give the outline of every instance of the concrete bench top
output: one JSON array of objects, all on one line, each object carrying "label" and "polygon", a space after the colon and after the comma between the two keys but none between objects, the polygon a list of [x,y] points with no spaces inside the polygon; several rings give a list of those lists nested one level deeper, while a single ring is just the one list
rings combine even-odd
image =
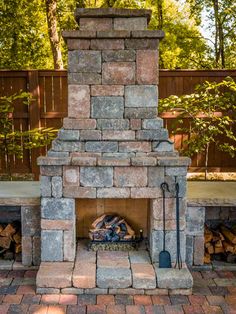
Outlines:
[{"label": "concrete bench top", "polygon": [[0,205],[9,205],[15,206],[20,205],[24,206],[25,205],[39,205],[40,203],[40,186],[38,181],[12,181],[14,182],[6,181],[0,181]]},{"label": "concrete bench top", "polygon": [[228,182],[220,181],[222,182],[202,181],[189,181],[187,185],[187,200],[188,206],[236,206],[236,182]]},{"label": "concrete bench top", "polygon": [[[189,181],[187,185],[187,200],[188,206],[236,206],[236,182],[221,182]],[[40,205],[40,190],[38,181],[13,181],[15,182],[0,181],[0,205],[10,205],[14,206],[19,205]]]}]

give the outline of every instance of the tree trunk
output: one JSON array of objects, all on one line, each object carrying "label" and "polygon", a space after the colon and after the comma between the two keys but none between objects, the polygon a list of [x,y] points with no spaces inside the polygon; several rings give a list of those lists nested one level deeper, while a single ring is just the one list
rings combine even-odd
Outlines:
[{"label": "tree trunk", "polygon": [[209,153],[209,148],[210,144],[208,143],[207,142],[205,153],[205,169],[204,173],[205,174],[204,176],[206,181],[207,179],[207,175],[208,171],[207,167],[208,168]]},{"label": "tree trunk", "polygon": [[219,27],[219,52],[221,60],[221,68],[224,69],[225,67],[225,60],[224,43],[224,38],[223,27],[221,22],[219,19],[218,23]]},{"label": "tree trunk", "polygon": [[47,0],[45,1],[46,5],[46,12],[47,18],[48,30],[50,41],[53,56],[54,64],[54,69],[63,69],[63,64],[61,51],[60,46],[60,42],[58,33],[57,28],[57,19],[56,12],[57,4],[57,0]]},{"label": "tree trunk", "polygon": [[219,36],[219,23],[218,25],[219,19],[219,13],[218,0],[212,0],[213,2],[214,17],[215,27],[215,41],[214,45],[215,53],[215,59],[216,67],[218,67],[219,63],[220,56],[218,44]]},{"label": "tree trunk", "polygon": [[[158,29],[162,30],[163,28],[163,0],[157,0],[157,4],[158,16]],[[160,67],[163,67],[164,69],[164,62],[163,57],[161,51],[159,51],[159,59]]]},{"label": "tree trunk", "polygon": [[163,0],[159,0],[157,1],[158,15],[158,28],[161,29],[163,28]]}]

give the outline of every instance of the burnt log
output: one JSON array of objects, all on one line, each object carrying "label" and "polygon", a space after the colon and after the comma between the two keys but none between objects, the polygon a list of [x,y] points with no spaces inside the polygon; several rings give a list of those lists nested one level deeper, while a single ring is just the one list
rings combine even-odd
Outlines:
[{"label": "burnt log", "polygon": [[97,241],[112,242],[125,241],[129,241],[135,238],[135,232],[123,218],[117,215],[109,214],[104,214],[96,219],[92,224],[89,232],[89,236],[91,240]]}]

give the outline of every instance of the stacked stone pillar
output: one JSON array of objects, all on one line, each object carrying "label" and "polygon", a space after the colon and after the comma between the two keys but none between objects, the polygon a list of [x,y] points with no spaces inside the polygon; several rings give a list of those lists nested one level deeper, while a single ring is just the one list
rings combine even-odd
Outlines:
[{"label": "stacked stone pillar", "polygon": [[162,193],[160,186],[163,181],[169,183],[170,190],[167,194],[167,246],[174,260],[176,252],[175,185],[177,181],[180,185],[181,225],[181,238],[182,258],[185,262],[185,212],[186,176],[189,158],[179,157],[168,137],[168,131],[164,128],[162,119],[157,117],[158,109],[158,50],[159,42],[164,36],[164,32],[146,30],[152,12],[145,10],[102,9],[77,9],[76,16],[80,29],[76,31],[65,31],[63,35],[68,45],[68,117],[64,119],[63,126],[46,157],[40,157],[38,162],[41,167],[42,201],[41,206],[41,225],[42,261],[73,261],[75,257],[75,198],[150,198],[150,230],[149,235],[152,263],[158,262],[158,256],[162,246],[163,231],[162,218]]}]

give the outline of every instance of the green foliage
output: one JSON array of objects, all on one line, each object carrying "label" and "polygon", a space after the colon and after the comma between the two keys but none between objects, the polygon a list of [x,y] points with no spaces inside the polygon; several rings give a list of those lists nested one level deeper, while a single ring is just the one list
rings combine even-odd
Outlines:
[{"label": "green foliage", "polygon": [[[0,68],[9,69],[53,69],[53,58],[48,33],[46,15],[45,1],[39,0],[34,0],[30,1],[24,0],[0,0],[0,43],[1,47],[0,52]],[[73,14],[76,6],[76,0],[58,0],[57,10],[58,18],[58,30],[60,34],[63,29],[74,29],[76,25]],[[67,57],[66,58],[67,52],[63,41],[63,61],[66,61]]]},{"label": "green foliage", "polygon": [[[185,0],[181,1],[177,0],[57,0],[57,14],[58,30],[62,46],[63,62],[65,65],[67,61],[67,51],[66,46],[61,36],[61,31],[65,29],[75,29],[78,27],[74,19],[74,13],[76,6],[81,7],[106,7],[129,8],[144,8],[152,10],[152,18],[149,25],[150,29],[163,29],[166,35],[160,46],[160,67],[170,69],[182,68],[205,69],[210,69],[216,67],[220,67],[220,55],[224,54],[226,68],[234,68],[236,65],[236,39],[235,35],[236,19],[236,6],[233,0]],[[0,54],[0,68],[9,69],[53,69],[53,58],[48,34],[45,4],[45,0],[34,0],[30,1],[24,0],[0,0],[0,43],[1,47]],[[211,44],[214,40],[216,33],[214,22],[213,2],[219,1],[218,24],[222,27],[224,43],[221,43],[221,48],[217,47],[214,53],[215,48]],[[211,37],[205,39],[201,34],[199,26],[202,21],[202,16],[203,12],[207,12],[207,19],[209,23]]]},{"label": "green foliage", "polygon": [[160,45],[160,68],[170,69],[183,68],[181,69],[194,68],[209,68],[209,60],[207,60],[208,49],[207,44],[201,35],[197,24],[195,20],[191,15],[189,5],[185,4],[181,4],[175,0],[165,0],[162,4],[162,24],[160,27],[160,18],[158,12],[158,8],[156,4],[150,6],[153,12],[151,21],[149,27],[152,29],[158,29],[162,28],[165,32],[165,36]]},{"label": "green foliage", "polygon": [[[206,81],[206,82],[196,87],[195,92],[189,95],[177,96],[173,95],[159,101],[159,112],[169,111],[179,113],[177,121],[178,125],[174,133],[184,133],[189,135],[189,137],[185,142],[186,146],[184,150],[187,155],[191,156],[196,153],[200,153],[205,152],[205,165],[207,167],[209,146],[213,143],[215,143],[218,150],[226,152],[232,157],[234,157],[236,153],[236,83],[232,78],[228,77],[219,83]],[[183,117],[190,117],[190,124],[189,129],[183,126]],[[222,142],[222,138],[224,138],[224,142]]]},{"label": "green foliage", "polygon": [[7,162],[8,173],[10,176],[10,169],[9,158],[12,154],[17,158],[22,159],[24,149],[30,149],[36,148],[43,147],[51,143],[51,142],[55,137],[57,133],[57,130],[52,128],[39,128],[25,131],[15,130],[13,125],[14,107],[14,103],[20,99],[24,105],[30,105],[30,97],[29,93],[23,92],[6,97],[0,97],[0,156],[6,156]]},{"label": "green foliage", "polygon": [[208,27],[207,34],[211,57],[212,57],[211,67],[216,68],[235,68],[236,64],[236,39],[235,35],[236,19],[236,5],[235,1],[229,0],[185,0],[190,4],[191,14],[194,18],[200,24],[205,24],[207,20]]},{"label": "green foliage", "polygon": [[1,47],[0,54],[0,67],[7,69],[17,69],[40,68],[50,68],[52,64],[52,59],[47,31],[47,26],[42,3],[38,0],[26,1],[28,0],[0,0],[1,5],[0,26],[1,31],[0,34],[0,43]]}]

